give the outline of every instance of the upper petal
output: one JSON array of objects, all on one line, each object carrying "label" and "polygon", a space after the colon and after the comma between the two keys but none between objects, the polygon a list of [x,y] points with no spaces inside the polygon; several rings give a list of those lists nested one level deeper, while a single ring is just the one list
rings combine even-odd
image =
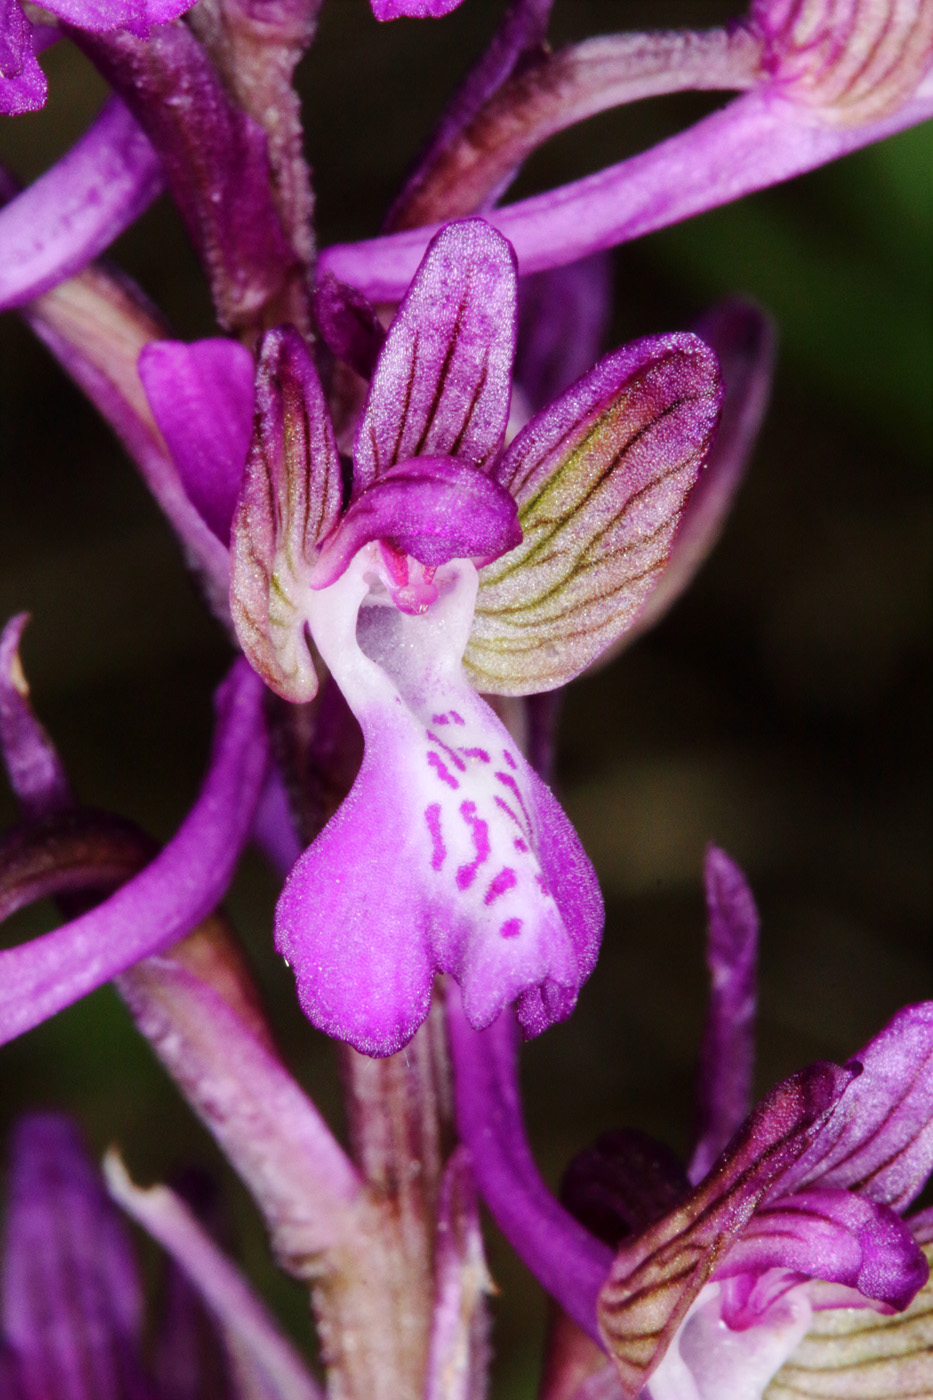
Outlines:
[{"label": "upper petal", "polygon": [[782,1185],[782,1189],[848,1188],[902,1212],[921,1190],[933,1166],[933,1001],[902,1009],[869,1045],[854,1057],[863,1070],[805,1156]]},{"label": "upper petal", "polygon": [[[889,1208],[849,1191],[821,1189],[785,1195],[760,1207],[716,1273],[716,1277],[729,1277],[739,1273],[761,1274],[771,1268],[783,1268],[799,1275],[845,1285],[897,1311],[905,1308],[928,1277],[928,1266],[906,1223]],[[727,1316],[732,1326],[738,1324]]]},{"label": "upper petal", "polygon": [[470,219],[446,226],[432,241],[390,327],[378,361],[354,449],[354,483],[357,494],[397,462],[417,455],[456,456],[484,468],[500,446],[507,422],[516,329],[516,284],[514,255],[508,243],[481,219]]},{"label": "upper petal", "polygon": [[313,586],[321,589],[334,581],[363,546],[375,540],[384,540],[401,553],[412,556],[426,566],[435,567],[456,558],[494,559],[522,541],[514,500],[506,490],[477,469],[454,457],[419,457],[395,466],[357,497],[322,548],[313,576]]}]

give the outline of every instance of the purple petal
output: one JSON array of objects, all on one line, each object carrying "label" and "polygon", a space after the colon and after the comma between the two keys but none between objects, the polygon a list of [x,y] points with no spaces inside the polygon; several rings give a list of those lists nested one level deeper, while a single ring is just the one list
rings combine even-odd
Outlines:
[{"label": "purple petal", "polygon": [[426,1016],[435,971],[449,971],[462,983],[467,1016],[476,1027],[486,1025],[514,1000],[525,1032],[532,1035],[569,1014],[595,960],[603,916],[596,878],[566,818],[494,715],[465,681],[458,666],[472,611],[476,571],[466,562],[442,566],[435,579],[438,596],[424,613],[407,616],[377,602],[363,607],[378,565],[377,546],[369,546],[333,586],[314,593],[308,615],[313,638],[364,732],[364,761],[350,795],[290,874],[276,912],[276,946],[294,967],[302,1006],[314,1024],[368,1054],[389,1055],[406,1043]]},{"label": "purple petal", "polygon": [[482,220],[467,220],[445,227],[432,242],[391,325],[377,365],[354,447],[354,481],[357,494],[399,461],[419,455],[456,456],[484,468],[500,446],[508,418],[510,379],[516,332],[516,286],[513,254],[507,243]]},{"label": "purple petal", "polygon": [[402,17],[427,18],[441,17],[458,7],[462,0],[371,0],[372,11],[378,21],[387,21]]},{"label": "purple petal", "polygon": [[43,107],[47,94],[47,84],[44,74],[37,61],[33,27],[24,14],[17,0],[0,0],[0,115],[17,115]]},{"label": "purple petal", "polygon": [[481,1393],[489,1361],[485,1296],[494,1289],[484,1259],[482,1235],[470,1157],[463,1147],[458,1147],[451,1156],[442,1181],[438,1209],[436,1256],[436,1293],[424,1400],[475,1400]]},{"label": "purple petal", "polygon": [[[906,1223],[890,1208],[848,1191],[823,1189],[784,1195],[759,1208],[713,1276],[720,1278],[741,1274],[759,1275],[770,1269],[780,1268],[804,1276],[842,1284],[899,1312],[907,1306],[929,1275],[927,1264]],[[726,1314],[729,1326],[743,1325],[743,1320]]]},{"label": "purple petal", "polygon": [[139,373],[156,422],[172,454],[184,488],[199,513],[223,544],[227,545],[252,433],[255,364],[247,348],[232,340],[212,339],[188,344],[161,340],[146,346],[139,357]]},{"label": "purple petal", "polygon": [[310,1375],[302,1359],[235,1265],[228,1259],[199,1224],[186,1203],[164,1185],[143,1190],[134,1185],[117,1153],[110,1151],[103,1164],[111,1195],[142,1228],[165,1249],[192,1283],[225,1333],[240,1364],[245,1360],[249,1369],[257,1371],[268,1400],[322,1400],[323,1394]]},{"label": "purple petal", "polygon": [[323,548],[313,575],[313,586],[320,589],[333,583],[363,546],[377,539],[429,566],[433,568],[456,558],[494,559],[522,542],[515,503],[509,492],[474,467],[454,457],[419,457],[397,464],[357,497]]},{"label": "purple petal", "polygon": [[478,1186],[499,1227],[530,1270],[575,1321],[597,1341],[596,1300],[612,1263],[612,1251],[593,1237],[554,1199],[538,1172],[529,1147],[523,1122],[517,1074],[518,1031],[512,1017],[504,1016],[483,1032],[474,1031],[464,1013],[458,991],[453,988],[447,1002],[458,1130],[471,1155]]},{"label": "purple petal", "polygon": [[863,1070],[804,1159],[797,1166],[781,1189],[848,1188],[902,1212],[920,1192],[933,1166],[933,1001],[902,1009],[854,1060]]},{"label": "purple petal", "polygon": [[239,641],[251,664],[275,692],[294,702],[310,700],[317,691],[317,679],[306,642],[303,603],[319,541],[333,528],[339,514],[342,490],[340,464],[325,398],[306,343],[296,328],[288,326],[268,332],[263,342],[256,382],[255,426],[233,527],[231,545],[232,567],[230,604]]},{"label": "purple petal", "polygon": [[82,30],[99,33],[121,28],[144,39],[148,37],[152,26],[173,20],[191,8],[195,0],[49,0],[46,8],[63,20]]},{"label": "purple petal", "polygon": [[23,612],[10,620],[0,637],[0,743],[10,782],[26,818],[39,819],[70,805],[73,799],[67,776],[52,742],[32,710],[29,687],[20,662],[19,650],[22,634],[30,615]]},{"label": "purple petal", "polygon": [[12,1142],[2,1281],[2,1330],[18,1358],[24,1396],[60,1400],[150,1400],[142,1369],[142,1293],[128,1233],[71,1123],[63,1117],[46,1113],[21,1120]]},{"label": "purple petal", "polygon": [[160,156],[169,189],[208,274],[218,319],[225,330],[255,332],[273,319],[297,318],[304,304],[303,271],[285,235],[271,190],[266,134],[232,99],[206,52],[184,22],[157,26],[148,42],[126,33],[94,37],[74,30],[70,35],[89,55],[114,89],[124,98]]},{"label": "purple petal", "polygon": [[340,282],[330,274],[326,274],[317,283],[314,290],[314,308],[316,321],[322,338],[333,354],[352,368],[364,379],[371,378],[380,352],[385,340],[385,332],[371,304],[354,288]]},{"label": "purple petal", "polygon": [[718,417],[720,388],[716,358],[698,338],[684,334],[638,340],[609,356],[522,430],[495,468],[495,478],[516,497],[524,542],[501,560],[484,568],[466,662],[471,679],[479,690],[512,695],[551,689],[573,678],[632,624],[663,569],[682,507],[710,443]]},{"label": "purple petal", "polygon": [[147,208],[162,188],[163,180],[159,159],[134,119],[118,98],[111,98],[89,130],[63,158],[0,211],[0,308],[19,306],[83,269]]},{"label": "purple petal", "polygon": [[661,1359],[695,1298],[741,1237],[769,1192],[782,1188],[790,1167],[802,1156],[857,1072],[826,1063],[815,1065],[778,1085],[759,1105],[708,1176],[673,1212],[634,1239],[624,1241],[601,1293],[598,1308],[601,1337],[615,1361],[625,1397],[635,1397]]},{"label": "purple petal", "polygon": [[424,221],[413,216],[420,193],[447,152],[483,105],[512,74],[523,58],[540,51],[544,44],[553,0],[513,0],[487,50],[450,101],[415,169],[408,179],[387,220],[387,228],[412,227]]},{"label": "purple petal", "polygon": [[736,301],[723,303],[704,316],[696,330],[715,352],[720,364],[725,390],[719,427],[704,467],[683,511],[665,571],[632,630],[625,637],[626,645],[656,623],[687,588],[721,534],[752,453],[768,405],[774,361],[775,339],[773,327],[766,315],[751,304]]},{"label": "purple petal", "polygon": [[[487,220],[513,243],[522,274],[561,265],[670,225],[815,168],[933,116],[933,81],[928,77],[896,113],[874,122],[846,128],[821,124],[795,104],[766,91],[744,94],[720,111],[648,151],[594,175],[490,213]],[[404,291],[433,232],[429,226],[358,244],[335,245],[322,254],[319,267],[354,285],[374,301],[397,299]]]},{"label": "purple petal", "polygon": [[229,561],[227,551],[204,521],[189,498],[153,418],[136,364],[145,345],[164,335],[164,329],[133,284],[96,266],[43,295],[24,312],[30,326],[116,431],[139,466],[145,482],[183,544],[189,561],[198,569],[210,604],[221,619],[228,620]]},{"label": "purple petal", "polygon": [[197,802],[163,852],[140,874],[94,910],[31,942],[0,952],[0,1044],[16,1037],[141,959],[182,937],[210,912],[225,892],[248,832],[265,773],[268,752],[261,715],[262,686],[244,662],[238,662],[218,695],[218,723],[209,772]]},{"label": "purple petal", "polygon": [[706,855],[705,877],[709,924],[707,961],[711,976],[711,991],[701,1055],[696,1144],[688,1173],[692,1182],[701,1181],[747,1115],[751,1105],[756,997],[758,918],[753,897],[740,869],[723,851],[711,846]]},{"label": "purple petal", "polygon": [[611,263],[607,255],[600,254],[566,266],[521,278],[519,282],[519,322],[515,377],[534,412],[538,412],[560,395],[592,366],[601,354],[612,308],[611,281]]}]

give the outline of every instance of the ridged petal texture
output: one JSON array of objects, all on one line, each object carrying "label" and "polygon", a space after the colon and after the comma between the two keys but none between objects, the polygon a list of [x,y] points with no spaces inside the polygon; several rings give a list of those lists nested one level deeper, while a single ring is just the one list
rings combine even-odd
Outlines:
[{"label": "ridged petal texture", "polygon": [[512,739],[463,676],[460,661],[472,614],[477,574],[468,560],[440,566],[433,582],[439,596],[422,615],[407,615],[393,607],[379,581],[381,545],[363,549],[334,585],[314,594],[309,619],[314,640],[364,731],[363,765],[347,800],[291,872],[276,912],[276,946],[294,968],[302,1007],[314,1024],[371,1055],[389,1055],[405,1044],[426,1017],[435,971],[452,972],[462,986],[466,1014],[474,1027],[486,1026],[513,1001],[525,1032],[532,1035],[571,1012],[579,987],[595,963],[603,911],[594,873],[557,802],[525,762]]},{"label": "ridged petal texture", "polygon": [[448,225],[433,240],[392,323],[378,361],[354,448],[354,489],[357,494],[399,461],[416,456],[455,456],[476,467],[486,467],[500,447],[508,419],[511,368],[514,355],[517,318],[515,264],[511,246],[483,220],[473,219]]},{"label": "ridged petal texture", "polygon": [[[764,1391],[764,1400],[921,1400],[933,1393],[933,1278],[917,1294],[906,1310],[892,1318],[865,1309],[842,1309],[816,1312],[806,1335]],[[933,1264],[933,1246],[927,1244],[923,1251],[928,1262]]]},{"label": "ridged petal texture", "polygon": [[849,125],[880,119],[899,108],[913,93],[933,60],[933,0],[754,0],[751,20],[766,40],[765,64],[788,95],[817,109],[823,120]]},{"label": "ridged petal texture", "polygon": [[341,498],[340,462],[323,393],[305,341],[293,327],[271,330],[264,339],[256,382],[256,421],[231,538],[232,563],[230,605],[239,640],[252,666],[278,695],[293,702],[309,701],[316,693],[317,680],[305,638],[309,581],[319,540],[333,527],[339,514]]},{"label": "ridged petal texture", "polygon": [[716,426],[722,392],[715,355],[696,336],[680,334],[637,341],[604,358],[594,369],[527,425],[495,468],[496,479],[510,490],[518,504],[524,543],[481,571],[475,619],[465,660],[467,673],[478,690],[502,694],[525,694],[551,689],[570,680],[633,624],[662,573],[682,508],[696,479]]}]

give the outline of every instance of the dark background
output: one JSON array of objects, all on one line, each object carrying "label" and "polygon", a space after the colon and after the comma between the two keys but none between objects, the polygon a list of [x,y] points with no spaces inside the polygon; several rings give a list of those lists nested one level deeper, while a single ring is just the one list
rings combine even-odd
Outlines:
[{"label": "dark background", "polygon": [[[618,250],[611,342],[689,325],[710,301],[739,291],[770,308],[781,336],[775,395],[758,451],[721,544],[677,610],[601,674],[575,682],[565,699],[558,779],[561,797],[600,873],[608,908],[604,952],[574,1016],[525,1051],[529,1126],[548,1178],[604,1127],[633,1124],[687,1150],[694,1058],[704,1010],[702,853],[713,838],[745,865],[762,912],[759,1088],[815,1058],[846,1059],[903,1003],[930,995],[929,608],[931,393],[931,130],[913,130],[806,177]],[[0,319],[0,616],[32,610],[23,656],[37,704],[85,801],[129,815],[164,840],[176,827],[197,791],[210,737],[210,692],[228,664],[228,649],[187,581],[175,543],[118,445],[45,353],[13,315]],[[364,0],[327,0],[317,43],[300,72],[322,243],[372,234],[452,86],[490,34],[502,4],[470,0],[445,21],[376,26]],[[116,1140],[141,1181],[167,1176],[190,1160],[220,1171],[220,1159],[134,1033],[117,998],[108,987],[0,1052],[0,1129],[28,1105],[67,1106],[81,1119],[95,1152]],[[270,951],[274,881],[251,855],[229,899],[298,1075],[335,1124],[341,1121],[331,1049],[297,1013],[289,975]],[[690,96],[652,101],[598,118],[556,139],[531,161],[516,191],[524,194],[599,168],[693,121],[717,101]],[[213,333],[210,309],[193,255],[171,207],[163,199],[113,249],[185,338]],[[63,44],[46,55],[52,96],[43,113],[3,122],[0,158],[31,179],[86,127],[104,94],[101,80]],[[521,1268],[493,1241],[499,1398],[531,1396],[544,1307]],[[716,23],[731,6],[699,0],[556,0],[556,39],[636,26]],[[306,1345],[301,1293],[272,1270],[251,1205],[229,1177],[223,1187],[241,1257]],[[38,908],[3,930],[9,944],[52,925],[54,912]]]}]

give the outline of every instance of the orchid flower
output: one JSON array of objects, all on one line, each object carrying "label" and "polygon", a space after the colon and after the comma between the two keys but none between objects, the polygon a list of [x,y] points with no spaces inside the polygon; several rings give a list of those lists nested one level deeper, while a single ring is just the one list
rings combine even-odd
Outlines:
[{"label": "orchid flower", "polygon": [[603,914],[595,877],[564,814],[477,690],[515,696],[552,688],[575,676],[634,620],[663,568],[679,513],[709,445],[719,407],[718,372],[711,351],[690,334],[646,339],[610,355],[530,422],[503,453],[516,320],[516,283],[511,249],[481,220],[453,224],[436,237],[384,340],[355,436],[350,504],[343,511],[340,463],[320,384],[300,336],[288,329],[271,333],[264,342],[257,387],[257,424],[233,529],[231,609],[246,656],[278,693],[295,702],[312,698],[318,686],[306,631],[363,728],[364,762],[348,799],[292,871],[276,910],[276,945],[295,969],[301,1003],[313,1023],[370,1054],[391,1054],[408,1040],[426,1015],[435,971],[451,971],[463,985],[467,1016],[485,1026],[513,1001],[527,1035],[568,1014],[595,960]]},{"label": "orchid flower", "polygon": [[[552,54],[541,48],[536,27],[541,4],[519,4],[505,23],[523,37],[502,62],[508,43],[501,37],[453,102],[436,138],[393,211],[390,234],[363,243],[335,245],[322,253],[321,266],[378,301],[400,296],[438,222],[479,209],[514,245],[522,274],[572,262],[795,176],[933,116],[933,1],[921,0],[755,0],[746,18],[720,30],[621,34],[592,39]],[[741,93],[725,107],[651,149],[587,177],[498,209],[489,207],[500,198],[528,155],[550,135],[601,110],[648,96],[688,89],[732,90]]]},{"label": "orchid flower", "polygon": [[[39,34],[17,0],[4,0],[0,12],[0,114],[15,115],[37,110],[46,103],[47,82],[35,55],[47,41],[48,31]],[[98,33],[121,29],[146,39],[152,27],[176,18],[190,8],[194,0],[51,0],[43,9],[78,29]]]},{"label": "orchid flower", "polygon": [[320,1400],[321,1392],[296,1351],[248,1285],[179,1197],[163,1186],[144,1192],[133,1186],[115,1153],[107,1161],[110,1194],[168,1251],[167,1311],[148,1361],[142,1283],[126,1224],[69,1119],[57,1114],[36,1114],[19,1121],[11,1145],[0,1293],[0,1392],[20,1400],[196,1400],[220,1381],[223,1400],[246,1400],[261,1393],[271,1400]]},{"label": "orchid flower", "polygon": [[[885,1314],[903,1311],[925,1285],[930,1271],[921,1246],[930,1236],[924,1218],[901,1220],[933,1167],[933,1003],[905,1008],[847,1066],[819,1063],[781,1083],[746,1117],[751,1065],[757,915],[748,889],[735,863],[714,848],[706,860],[713,995],[703,1052],[698,1144],[687,1173],[665,1149],[633,1134],[610,1134],[575,1163],[565,1186],[572,1216],[551,1197],[538,1176],[522,1133],[515,1073],[514,1029],[505,1018],[484,1033],[473,1032],[452,995],[450,1005],[460,1131],[475,1161],[479,1188],[507,1236],[572,1319],[611,1356],[616,1377],[598,1394],[630,1400],[643,1393],[652,1400],[760,1400],[769,1382],[800,1343],[817,1313],[864,1308]],[[931,1303],[927,1297],[907,1318],[905,1344],[875,1336],[870,1343],[858,1322],[848,1327],[854,1349],[871,1344],[888,1366],[892,1397],[914,1395],[910,1317],[922,1325]],[[606,1367],[592,1347],[591,1371]]]}]

